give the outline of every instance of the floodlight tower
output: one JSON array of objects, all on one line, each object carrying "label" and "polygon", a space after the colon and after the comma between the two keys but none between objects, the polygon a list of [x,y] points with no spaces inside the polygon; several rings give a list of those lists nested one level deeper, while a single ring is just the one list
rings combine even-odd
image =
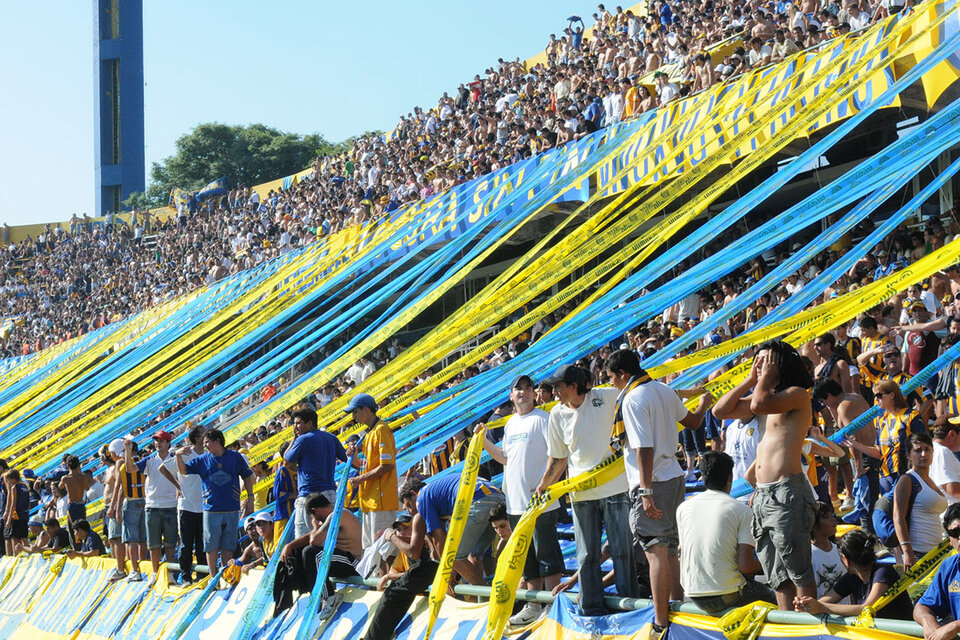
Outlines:
[{"label": "floodlight tower", "polygon": [[134,192],[145,191],[143,36],[142,0],[93,0],[95,39],[94,59],[95,119],[96,141],[95,145],[96,215],[104,215],[109,211],[119,211],[123,200]]}]

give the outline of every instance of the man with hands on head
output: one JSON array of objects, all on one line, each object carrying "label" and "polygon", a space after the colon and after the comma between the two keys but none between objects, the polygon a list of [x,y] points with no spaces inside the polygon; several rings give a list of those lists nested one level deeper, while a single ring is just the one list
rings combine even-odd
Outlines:
[{"label": "man with hands on head", "polygon": [[813,381],[796,350],[789,344],[776,340],[759,345],[749,376],[722,398],[727,411],[747,410],[730,406],[747,404],[751,414],[765,417],[766,429],[757,449],[757,457],[754,467],[757,483],[753,501],[753,532],[757,542],[757,554],[769,584],[776,592],[778,607],[783,610],[791,610],[796,595],[817,598],[817,587],[812,566],[810,536],[816,511],[816,503],[812,488],[803,473],[801,465],[801,450],[812,422],[812,407],[810,391]]}]

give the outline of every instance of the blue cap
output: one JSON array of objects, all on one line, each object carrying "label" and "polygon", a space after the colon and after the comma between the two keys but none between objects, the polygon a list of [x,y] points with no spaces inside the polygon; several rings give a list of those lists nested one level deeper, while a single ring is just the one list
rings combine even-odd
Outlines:
[{"label": "blue cap", "polygon": [[35,472],[31,469],[25,469],[21,474],[23,478],[30,479],[35,479],[36,477]]},{"label": "blue cap", "polygon": [[377,409],[377,403],[371,395],[364,393],[359,393],[352,397],[348,405],[344,410],[345,413],[351,413],[357,409],[366,407],[376,412]]}]

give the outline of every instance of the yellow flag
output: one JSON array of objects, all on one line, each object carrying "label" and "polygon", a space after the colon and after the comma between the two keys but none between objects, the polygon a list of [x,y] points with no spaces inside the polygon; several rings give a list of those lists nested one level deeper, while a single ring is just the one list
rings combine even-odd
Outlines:
[{"label": "yellow flag", "polygon": [[453,511],[448,528],[442,556],[428,597],[429,607],[429,616],[423,640],[429,640],[443,601],[445,597],[457,551],[463,535],[475,492],[485,431],[482,431],[473,435],[466,455]]},{"label": "yellow flag", "polygon": [[540,514],[556,500],[572,491],[584,491],[604,484],[624,473],[624,464],[622,456],[618,454],[607,459],[589,471],[551,485],[540,497],[535,496],[530,507],[522,515],[505,546],[498,561],[491,589],[491,598],[484,640],[501,640],[515,601],[516,592],[528,552],[531,547],[535,523]]}]

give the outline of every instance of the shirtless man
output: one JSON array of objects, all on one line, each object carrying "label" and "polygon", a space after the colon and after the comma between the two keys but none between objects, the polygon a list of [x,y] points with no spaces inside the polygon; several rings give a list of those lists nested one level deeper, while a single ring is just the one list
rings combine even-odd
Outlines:
[{"label": "shirtless man", "polygon": [[737,404],[748,403],[750,414],[766,417],[766,430],[758,445],[755,466],[757,485],[753,501],[753,525],[757,553],[769,585],[775,589],[780,610],[790,610],[796,594],[816,598],[817,587],[811,561],[811,547],[809,540],[816,510],[816,502],[811,488],[801,469],[801,450],[812,421],[811,397],[808,390],[813,383],[796,350],[782,341],[771,341],[760,345],[750,375],[729,393],[730,400],[737,399]]},{"label": "shirtless man", "polygon": [[67,458],[68,473],[61,478],[59,485],[66,495],[68,500],[67,511],[67,527],[70,534],[71,543],[75,549],[79,549],[72,523],[86,519],[85,493],[90,487],[88,478],[83,473],[79,459],[72,455]]},{"label": "shirtless man", "polygon": [[[850,454],[853,460],[856,477],[852,484],[852,490],[848,490],[848,496],[855,498],[854,510],[842,519],[850,525],[859,523],[865,530],[872,531],[872,523],[870,515],[874,503],[879,495],[879,478],[877,470],[879,461],[849,447]],[[838,430],[844,428],[860,415],[871,407],[859,393],[846,393],[834,379],[818,380],[813,389],[813,398],[827,407],[831,414]],[[875,422],[871,420],[864,426],[848,437],[866,446],[874,445],[876,438]]]},{"label": "shirtless man", "polygon": [[123,440],[118,438],[114,440],[101,451],[101,457],[106,467],[104,476],[105,530],[107,537],[107,542],[111,550],[111,555],[117,560],[117,567],[111,577],[115,580],[126,577],[126,549],[122,541],[122,526],[119,516],[111,517],[111,509],[112,501],[119,478],[119,466],[124,454]]},{"label": "shirtless man", "polygon": [[[292,593],[299,579],[304,581],[310,591],[314,588],[317,577],[318,563],[327,535],[327,527],[335,506],[321,493],[317,492],[309,495],[304,506],[307,514],[312,517],[313,527],[308,533],[287,544],[281,552],[275,589],[275,614],[293,605]],[[357,576],[356,567],[362,555],[362,522],[347,509],[343,509],[328,575],[322,587],[323,606],[319,617],[324,620],[333,613],[342,599],[342,594],[334,593],[335,588],[330,578]]]}]

